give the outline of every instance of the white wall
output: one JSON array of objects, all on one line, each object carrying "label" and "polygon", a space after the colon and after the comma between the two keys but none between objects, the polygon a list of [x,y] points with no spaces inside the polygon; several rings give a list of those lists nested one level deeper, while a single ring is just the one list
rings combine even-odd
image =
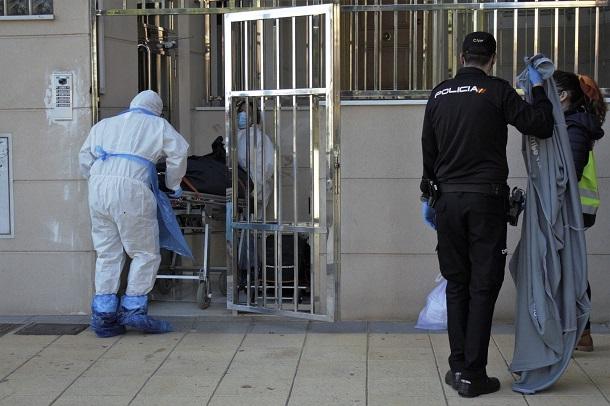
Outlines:
[{"label": "white wall", "polygon": [[[341,306],[343,319],[398,319],[415,320],[425,301],[427,294],[435,285],[434,279],[439,272],[438,262],[435,254],[436,234],[422,223],[420,212],[419,188],[422,166],[420,139],[424,105],[378,106],[343,106],[341,134],[342,146],[342,249]],[[589,272],[593,295],[592,321],[610,321],[610,297],[607,293],[610,285],[610,273],[607,268],[610,251],[606,243],[610,238],[610,146],[610,140],[603,139],[596,147],[602,203],[596,225],[587,232]],[[509,184],[524,186],[527,180],[521,153],[521,138],[513,128],[509,135],[508,153],[510,172]],[[504,285],[497,304],[495,316],[497,320],[511,320],[514,312],[514,284],[507,269]],[[511,255],[520,237],[520,228],[509,227],[508,249]],[[610,133],[610,125],[606,122],[605,131]]]},{"label": "white wall", "polygon": [[[88,312],[92,280],[94,255],[91,250],[89,217],[86,203],[87,188],[78,171],[78,152],[91,126],[89,8],[88,2],[60,1],[54,1],[55,19],[42,21],[0,21],[0,84],[3,96],[0,100],[0,133],[13,133],[14,202],[15,206],[15,239],[0,240],[0,314],[71,314]],[[73,72],[74,98],[73,121],[53,122],[49,119],[50,76],[53,71]]]}]

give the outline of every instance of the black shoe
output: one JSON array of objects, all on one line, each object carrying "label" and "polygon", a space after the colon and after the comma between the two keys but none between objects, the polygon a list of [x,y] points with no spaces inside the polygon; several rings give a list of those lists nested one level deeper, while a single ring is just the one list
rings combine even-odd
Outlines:
[{"label": "black shoe", "polygon": [[456,372],[454,373],[450,370],[446,372],[445,379],[445,383],[451,386],[454,390],[458,390],[459,385],[461,378],[461,372]]},{"label": "black shoe", "polygon": [[476,397],[480,395],[493,393],[499,390],[501,385],[498,379],[493,377],[485,377],[483,378],[474,380],[469,380],[461,378],[458,389],[458,392],[461,397],[471,398]]}]

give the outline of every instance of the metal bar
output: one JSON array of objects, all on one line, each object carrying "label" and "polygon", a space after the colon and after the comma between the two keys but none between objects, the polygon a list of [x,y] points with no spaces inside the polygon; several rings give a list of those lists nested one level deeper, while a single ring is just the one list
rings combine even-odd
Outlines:
[{"label": "metal bar", "polygon": [[290,224],[276,224],[272,223],[266,224],[235,221],[233,224],[233,228],[240,230],[251,230],[266,231],[270,232],[273,231],[289,233],[297,232],[302,233],[319,233],[324,231],[320,227],[315,224],[298,224],[294,225]]},{"label": "metal bar", "polygon": [[327,93],[326,98],[327,103],[326,108],[326,154],[327,178],[330,182],[330,187],[327,187],[326,192],[331,194],[331,199],[327,197],[326,201],[331,203],[332,208],[327,206],[326,210],[327,220],[327,254],[326,277],[327,299],[326,304],[328,316],[334,318],[340,313],[337,300],[340,274],[340,203],[339,199],[341,187],[340,170],[340,150],[339,146],[340,126],[340,89],[334,78],[340,78],[340,32],[338,24],[340,20],[340,9],[339,5],[334,5],[331,13],[325,15],[326,24],[325,41],[327,45],[325,59]]},{"label": "metal bar", "polygon": [[[419,54],[418,56],[419,51],[418,40],[419,42],[418,35],[418,27],[417,18],[419,13],[416,9],[413,13],[413,19],[412,26],[413,36],[412,40],[413,62],[412,76],[413,82],[411,89],[418,89],[418,71],[419,67],[418,64]],[[416,5],[418,0],[413,0]]]},{"label": "metal bar", "polygon": [[422,87],[427,88],[427,82],[428,76],[427,72],[428,68],[428,54],[429,50],[428,31],[428,17],[429,11],[423,11],[422,24]]},{"label": "metal bar", "polygon": [[[473,31],[478,31],[478,12],[475,8],[473,11]],[[472,0],[473,3],[477,3],[477,0]]]},{"label": "metal bar", "polygon": [[[355,30],[354,49],[354,58],[352,63],[354,64],[354,85],[351,89],[355,89],[359,88],[359,66],[360,62],[359,53],[359,27],[360,13],[354,12],[356,13],[352,13],[355,17],[354,32]],[[357,4],[360,0],[355,0]]]},{"label": "metal bar", "polygon": [[[298,164],[297,157],[297,96],[293,94],[292,101],[292,127],[293,132],[292,143],[292,158],[293,204],[293,221],[295,225],[298,221],[298,199],[297,188],[298,184],[297,179],[297,168]],[[293,233],[293,279],[294,283],[293,294],[293,299],[294,311],[298,311],[297,294],[298,293],[297,286],[298,259],[297,233]],[[292,16],[292,88],[295,89],[297,84],[296,81],[296,18]]]},{"label": "metal bar", "polygon": [[[493,10],[493,34],[494,38],[498,39],[498,10],[496,9],[497,10]],[[496,77],[497,73],[498,60],[495,61],[497,62],[493,65],[493,69],[492,74]],[[496,59],[497,57],[497,52],[496,54]],[[493,1],[497,2],[497,0]]]},{"label": "metal bar", "polygon": [[[534,25],[533,54],[537,54],[539,51],[539,9],[534,9]],[[538,0],[533,1],[538,2]]]},{"label": "metal bar", "polygon": [[[368,56],[368,13],[366,10],[364,13],[364,53],[363,78],[364,82],[363,89],[366,90],[368,82],[368,74],[367,76],[368,68],[367,58]],[[364,0],[366,5],[368,4],[368,0]]]},{"label": "metal bar", "polygon": [[[354,18],[357,17],[357,13],[349,13],[349,19],[348,23],[349,25],[348,29],[349,37],[349,44],[348,51],[349,55],[348,74],[348,80],[346,81],[348,89],[352,89],[355,87],[353,82],[353,78],[354,64],[356,61],[354,58]],[[356,33],[357,36],[357,30]]]},{"label": "metal bar", "polygon": [[[382,103],[386,102],[390,104],[397,101],[409,101],[415,104],[425,103],[431,92],[430,90],[402,90],[394,91],[392,90],[370,91],[359,90],[361,91],[342,91],[341,96],[342,100],[365,100],[374,98]],[[600,88],[603,94],[610,94],[610,88]]]},{"label": "metal bar", "polygon": [[[262,219],[263,223],[267,223],[267,215],[266,211],[267,205],[267,200],[266,169],[264,164],[265,160],[265,150],[264,143],[266,139],[265,134],[266,125],[265,112],[265,97],[260,97],[261,109],[261,126],[262,130],[261,137],[263,135],[261,152],[262,180],[263,180],[261,189],[262,199]],[[262,268],[261,266],[262,300],[262,305],[267,306],[267,282],[266,278],[267,262],[267,233],[262,231],[261,236]],[[260,25],[260,63],[259,67],[260,75],[260,88],[263,89],[266,87],[265,80],[265,21],[259,21]],[[257,294],[257,304],[258,302],[258,292]],[[258,273],[258,265],[257,270]]]},{"label": "metal bar", "polygon": [[[203,259],[203,268],[205,275],[208,275],[209,265],[209,226],[206,221],[204,228],[204,236]],[[205,213],[202,214],[203,221],[205,221]]]},{"label": "metal bar", "polygon": [[[373,89],[378,90],[380,89],[379,82],[379,16],[381,14],[377,12],[373,14]],[[379,2],[379,0],[375,0],[375,4]]]},{"label": "metal bar", "polygon": [[514,10],[513,33],[513,63],[512,67],[513,73],[512,75],[513,79],[513,86],[516,86],[517,68],[517,61],[518,55],[517,57],[518,39],[518,10],[516,9]]},{"label": "metal bar", "polygon": [[270,314],[280,316],[284,316],[294,318],[299,318],[318,321],[322,321],[331,322],[335,320],[333,316],[303,312],[296,312],[283,310],[279,310],[261,307],[255,307],[240,305],[228,304],[227,308],[230,310],[243,311],[251,313],[264,314]]},{"label": "metal bar", "polygon": [[[315,207],[316,198],[317,200],[315,185],[319,183],[319,178],[317,178],[314,170],[315,166],[314,159],[314,139],[315,129],[314,125],[316,125],[314,118],[314,96],[310,94],[309,99],[309,166],[313,177],[311,197],[311,206]],[[308,16],[308,41],[309,45],[308,52],[308,86],[313,88],[313,42],[313,16]],[[315,306],[314,301],[314,286],[315,263],[312,261],[316,237],[314,233],[310,238],[312,246],[310,252],[310,313],[314,313]],[[355,75],[356,87],[358,86],[357,69],[359,61],[356,57],[356,64]],[[311,210],[310,222],[315,225],[314,210]],[[359,33],[356,29],[356,44],[358,41]],[[357,14],[356,23],[356,28],[358,25],[359,16]],[[356,55],[358,54],[358,49],[356,45]],[[315,252],[319,257],[319,250]],[[318,237],[318,247],[319,245],[319,235]]]},{"label": "metal bar", "polygon": [[[211,87],[212,79],[211,38],[211,17],[208,13],[204,17],[204,66],[205,102],[208,104],[211,99],[212,93]],[[206,2],[206,6],[209,7],[209,3]]]},{"label": "metal bar", "polygon": [[[236,296],[234,281],[238,280],[236,259],[239,247],[234,244],[235,231],[233,227],[233,223],[236,218],[238,212],[237,175],[233,170],[233,166],[236,162],[235,134],[234,130],[235,126],[234,121],[234,107],[231,92],[232,88],[233,68],[233,52],[225,52],[224,58],[226,71],[225,78],[225,144],[227,149],[226,156],[227,166],[231,180],[231,186],[227,191],[226,229],[227,249],[227,304],[229,307],[233,303]],[[234,49],[232,41],[232,24],[225,19],[224,24],[224,40],[229,49]]]},{"label": "metal bar", "polygon": [[560,1],[559,4],[542,2],[483,2],[455,3],[427,3],[403,4],[395,5],[391,4],[375,5],[345,5],[341,6],[343,12],[378,12],[407,11],[411,10],[416,11],[447,10],[459,9],[460,10],[483,10],[506,9],[552,9],[557,7],[562,8],[583,8],[602,7],[608,5],[607,0],[575,1]]},{"label": "metal bar", "polygon": [[580,9],[575,7],[574,34],[574,65],[573,72],[578,73],[579,61],[579,31]]},{"label": "metal bar", "polygon": [[[91,95],[92,117],[92,124],[98,123],[99,115],[99,92],[98,85],[99,87],[98,74],[98,35],[97,20],[98,18],[95,13],[95,2],[90,2],[90,7],[89,11],[91,36],[90,39],[91,77]],[[4,9],[7,13],[6,3],[6,0],[5,0]]]},{"label": "metal bar", "polygon": [[595,13],[595,29],[594,52],[594,80],[597,82],[599,79],[599,56],[600,34],[600,8],[596,6]]},{"label": "metal bar", "polygon": [[[202,279],[199,276],[195,275],[171,275],[157,274],[155,279],[169,279],[190,280],[198,280]],[[179,268],[177,269],[181,269],[183,268]]]},{"label": "metal bar", "polygon": [[232,91],[231,94],[234,97],[252,97],[291,96],[295,95],[300,96],[319,95],[323,95],[325,92],[325,88],[309,88],[287,89],[283,89],[279,88],[280,84],[278,82],[278,89],[251,90],[237,91]]},{"label": "metal bar", "polygon": [[[380,89],[378,78],[379,67],[378,63],[379,49],[379,17],[380,13],[376,11],[373,15],[373,23],[374,27],[373,36],[373,89],[378,90]],[[375,0],[376,4],[380,0]]]},{"label": "metal bar", "polygon": [[[393,90],[397,90],[398,86],[397,69],[398,71],[398,12],[394,10],[393,15],[394,19],[393,23],[394,27],[393,38],[394,39],[393,46]],[[394,0],[394,3],[397,4],[398,0]]]},{"label": "metal bar", "polygon": [[[275,206],[276,220],[278,225],[282,224],[282,197],[280,192],[281,188],[281,168],[282,164],[281,155],[280,111],[281,107],[281,100],[279,96],[276,96],[275,129],[275,154],[274,158],[275,192],[274,200],[276,204]],[[282,296],[281,281],[281,245],[282,234],[275,230],[274,269],[275,274],[274,283],[275,287],[274,292],[276,298]],[[276,19],[275,35],[276,49],[276,88],[281,89],[280,44],[280,19]],[[279,303],[276,299],[276,306],[281,310],[281,299]],[[280,288],[278,296],[278,283]]]},{"label": "metal bar", "polygon": [[221,14],[226,15],[242,11],[260,11],[261,9],[268,10],[273,9],[273,7],[264,7],[260,8],[254,7],[235,8],[227,7],[202,8],[198,7],[196,8],[165,8],[143,9],[125,9],[121,8],[117,9],[100,9],[96,10],[96,15],[119,16],[132,16],[155,15],[200,15],[213,14],[217,15]]},{"label": "metal bar", "polygon": [[[555,64],[558,64],[559,60],[559,9],[555,7],[554,24],[554,35],[553,48],[554,48],[553,52],[554,58],[553,60]],[[555,0],[558,1],[560,0]]]},{"label": "metal bar", "polygon": [[[307,7],[320,7],[312,12],[303,10],[302,14],[299,10],[306,7],[297,7],[284,9],[278,9],[274,7],[220,7],[201,9],[203,8],[167,8],[145,9],[128,9],[124,0],[124,8],[96,10],[96,15],[120,16],[151,15],[193,15],[218,14],[233,15],[239,13],[239,17],[233,17],[237,20],[253,20],[271,18],[278,18],[296,16],[318,15],[326,13],[322,10],[330,4],[327,4]],[[606,0],[572,1],[560,1],[557,5],[544,2],[508,2],[486,3],[459,3],[456,7],[455,3],[431,4],[400,4],[396,6],[392,4],[384,5],[345,5],[341,6],[343,12],[363,12],[423,10],[458,9],[534,9],[571,8],[577,7],[581,8],[602,7],[609,5]],[[279,10],[287,10],[280,14],[274,14]],[[295,14],[290,10],[296,10]]]},{"label": "metal bar", "polygon": [[[458,68],[458,61],[461,50],[458,52],[458,14],[457,10],[451,10],[451,32],[453,43],[453,53],[452,60],[451,73],[455,76],[457,72]],[[459,0],[453,0],[455,4]]]},{"label": "metal bar", "polygon": [[329,12],[330,8],[334,5],[330,4],[321,4],[323,5],[318,5],[299,7],[275,8],[255,9],[255,11],[247,11],[248,9],[239,9],[239,13],[227,13],[229,20],[249,21],[252,20],[277,19],[296,17],[305,17],[311,15],[323,15]]},{"label": "metal bar", "polygon": [[[440,38],[439,31],[441,27],[440,21],[438,15],[439,11],[432,11],[432,40],[431,44],[432,50],[432,82],[431,86],[434,86],[441,81],[439,79],[441,67],[444,65],[440,58],[438,50],[441,44],[439,44]],[[435,4],[438,0],[433,0]]]}]

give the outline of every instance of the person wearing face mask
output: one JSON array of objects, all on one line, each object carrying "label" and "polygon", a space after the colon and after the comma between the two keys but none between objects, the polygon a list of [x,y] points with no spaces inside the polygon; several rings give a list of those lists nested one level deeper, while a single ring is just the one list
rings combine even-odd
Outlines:
[{"label": "person wearing face mask", "polygon": [[[250,115],[246,111],[247,105],[244,103],[238,107],[238,112],[237,119],[238,123],[237,144],[238,164],[243,169],[249,172],[252,182],[255,182],[257,189],[257,198],[260,203],[260,210],[264,210],[273,191],[273,180],[274,158],[275,150],[273,142],[260,126],[260,111],[254,111],[250,103]],[[250,165],[250,170],[248,171],[247,153],[248,145],[250,149],[249,159]]]},{"label": "person wearing face mask", "polygon": [[[580,198],[583,211],[583,223],[587,229],[595,223],[596,212],[600,202],[593,149],[594,143],[603,137],[604,132],[601,127],[605,119],[607,107],[599,88],[593,79],[587,76],[556,70],[553,75],[559,94],[562,109],[564,115],[579,186]],[[588,321],[584,331],[576,346],[577,351],[593,351],[593,342],[590,330],[590,322]],[[589,284],[587,290],[587,296],[591,299],[591,289]]]}]

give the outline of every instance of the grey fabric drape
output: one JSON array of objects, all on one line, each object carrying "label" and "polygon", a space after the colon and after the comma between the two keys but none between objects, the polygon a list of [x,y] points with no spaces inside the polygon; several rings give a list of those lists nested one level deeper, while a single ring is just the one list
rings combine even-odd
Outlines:
[{"label": "grey fabric drape", "polygon": [[[523,135],[524,158],[528,174],[527,197],[521,233],[521,239],[510,262],[509,267],[517,292],[515,320],[515,348],[510,370],[520,375],[512,387],[514,391],[531,394],[549,387],[556,382],[568,366],[574,347],[584,328],[590,311],[590,302],[586,295],[587,281],[587,261],[583,222],[577,181],[564,117],[553,78],[554,66],[551,60],[540,54],[525,60],[527,64],[532,63],[544,79],[544,88],[554,108],[555,129],[552,138],[544,139]],[[525,91],[527,100],[531,102],[531,87],[526,69],[518,76],[518,85]]]}]

